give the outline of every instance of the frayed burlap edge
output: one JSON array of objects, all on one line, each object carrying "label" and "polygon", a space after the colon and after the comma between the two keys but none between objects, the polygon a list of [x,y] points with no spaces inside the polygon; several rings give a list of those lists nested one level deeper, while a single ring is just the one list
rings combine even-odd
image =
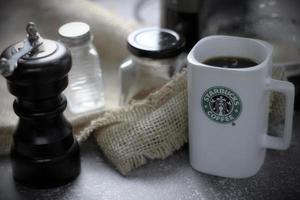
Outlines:
[{"label": "frayed burlap edge", "polygon": [[[94,132],[97,142],[108,158],[124,176],[126,174],[131,170],[147,163],[147,159],[164,159],[178,149],[187,142],[187,128],[188,124],[187,119],[187,93],[186,72],[176,75],[173,80],[168,83],[159,90],[151,94],[145,99],[142,101],[133,102],[133,104],[127,107],[123,107],[115,110],[106,112],[103,116],[96,119],[91,122],[90,126],[86,127],[80,134],[86,139],[90,133]],[[132,127],[138,128],[144,132],[147,136],[150,126],[151,128],[152,134],[154,130],[156,137],[160,137],[164,138],[168,132],[170,136],[167,141],[165,139],[159,143],[135,153],[128,155],[125,153],[120,157],[116,158],[116,154],[120,155],[123,152],[117,152],[117,146],[115,152],[112,146],[113,138],[108,138],[108,143],[103,140],[110,136],[106,135],[115,131],[126,130],[130,131]],[[153,116],[156,116],[155,120],[164,121],[164,112],[161,116],[155,112],[165,111],[171,113],[177,113],[176,118],[179,118],[179,127],[175,125],[173,129],[169,129],[162,133],[161,127],[157,127],[148,123],[153,122]],[[170,105],[175,105],[179,102],[175,101],[180,101],[182,106],[175,111],[170,111]],[[120,137],[125,137],[127,133],[126,132]],[[134,150],[135,143],[131,146]],[[140,137],[137,133],[135,137]],[[172,118],[172,115],[167,117]]]},{"label": "frayed burlap edge", "polygon": [[[285,105],[284,107],[285,102],[285,98],[283,94],[277,92],[273,92],[271,93],[270,102],[270,107],[269,122],[269,126],[273,127],[277,127],[279,125],[277,124],[283,123],[284,119],[284,113]],[[275,79],[280,80],[284,80],[285,78],[284,68],[280,67],[274,67],[272,73],[272,78]],[[273,129],[275,128],[270,128]]]},{"label": "frayed burlap edge", "polygon": [[10,151],[11,146],[12,142],[12,127],[1,127],[0,142],[0,155],[4,155],[9,153]]}]

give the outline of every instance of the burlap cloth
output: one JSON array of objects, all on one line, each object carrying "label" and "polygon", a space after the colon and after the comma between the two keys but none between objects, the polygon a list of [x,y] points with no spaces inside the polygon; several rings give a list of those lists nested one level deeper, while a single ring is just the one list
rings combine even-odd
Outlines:
[{"label": "burlap cloth", "polygon": [[[172,80],[159,90],[149,95],[146,99],[137,102],[133,102],[131,106],[114,109],[108,106],[106,111],[99,113],[90,114],[81,116],[73,116],[66,114],[73,124],[74,132],[79,142],[83,142],[93,133],[100,147],[108,159],[122,174],[126,174],[131,170],[144,164],[150,159],[163,159],[170,155],[184,145],[187,141],[188,126],[187,117],[187,91],[186,70],[175,76]],[[127,35],[131,29],[123,25],[113,17],[105,12],[99,14],[97,9],[89,8],[89,15],[94,12],[98,17],[102,19],[101,24],[105,28],[100,27],[96,27],[97,32],[95,41],[100,38],[96,44],[101,49],[107,48],[107,52],[115,53],[117,58],[120,52],[115,51],[116,48],[125,53],[124,46],[119,44],[125,42]],[[0,113],[2,117],[0,120],[0,154],[8,154],[11,145],[13,128],[16,123],[16,117],[11,110],[12,96],[6,99],[1,98],[1,106]],[[270,120],[271,124],[276,124],[282,120],[283,97],[274,95],[271,100],[272,102]],[[279,79],[283,79],[283,71],[277,68],[274,72],[273,77]],[[1,93],[8,97],[5,86],[2,79],[0,85]],[[80,6],[90,6],[82,1],[77,1]],[[88,23],[92,24],[97,22],[88,21],[89,17],[86,17]],[[78,7],[74,10],[78,11],[82,8]],[[117,33],[115,37],[109,33]],[[63,18],[66,17],[64,12]],[[73,3],[72,7],[76,7]]]},{"label": "burlap cloth", "polygon": [[149,95],[145,100],[136,102],[127,107],[123,107],[113,111],[108,111],[98,118],[92,121],[90,125],[83,130],[79,136],[79,142],[86,138],[93,131],[97,141],[104,153],[122,174],[125,174],[131,170],[146,163],[147,159],[161,159],[165,158],[180,148],[183,144],[187,142],[187,128],[188,124],[187,117],[187,92],[186,71],[177,76],[160,90]]}]

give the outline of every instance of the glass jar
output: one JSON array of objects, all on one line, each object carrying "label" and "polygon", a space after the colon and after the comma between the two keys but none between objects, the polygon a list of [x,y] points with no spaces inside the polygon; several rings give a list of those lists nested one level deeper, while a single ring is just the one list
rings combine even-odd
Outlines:
[{"label": "glass jar", "polygon": [[127,43],[128,49],[132,55],[120,66],[119,74],[120,88],[120,94],[119,105],[127,105],[133,100],[140,100],[144,98],[149,94],[161,88],[166,83],[178,72],[186,65],[186,56],[182,52],[186,44],[181,36],[175,32],[167,29],[155,28],[144,28],[134,32],[129,35]]},{"label": "glass jar", "polygon": [[100,61],[99,56],[95,47],[92,41],[92,36],[90,32],[90,28],[87,24],[80,22],[71,22],[73,23],[68,23],[62,26],[59,30],[60,41],[66,45],[70,49],[72,57],[72,68],[69,74],[69,85],[65,92],[68,102],[68,109],[73,113],[82,113],[96,110],[100,110],[104,107],[105,103],[104,97],[102,75],[100,65]]}]

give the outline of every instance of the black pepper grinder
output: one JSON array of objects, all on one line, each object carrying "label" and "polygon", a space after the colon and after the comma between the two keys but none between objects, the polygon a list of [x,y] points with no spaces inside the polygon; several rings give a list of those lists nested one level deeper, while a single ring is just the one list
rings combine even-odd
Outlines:
[{"label": "black pepper grinder", "polygon": [[0,72],[7,80],[8,91],[16,97],[13,105],[14,112],[19,116],[19,120],[13,135],[13,143],[11,151],[11,155],[13,174],[15,180],[20,183],[32,187],[45,188],[58,186],[64,184],[73,179],[80,173],[80,155],[79,146],[72,133],[72,126],[63,115],[67,102],[61,92],[68,86],[68,73],[71,67],[71,55],[65,46],[55,41],[44,39],[40,36],[34,23],[29,23],[26,29],[28,34],[26,39],[9,47],[2,53],[0,63]]}]

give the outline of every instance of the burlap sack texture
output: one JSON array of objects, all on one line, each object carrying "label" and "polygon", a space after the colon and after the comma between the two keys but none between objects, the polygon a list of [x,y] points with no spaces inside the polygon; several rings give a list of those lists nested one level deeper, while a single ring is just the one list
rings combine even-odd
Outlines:
[{"label": "burlap sack texture", "polygon": [[164,159],[187,142],[187,129],[188,125],[187,116],[187,92],[186,71],[177,76],[158,91],[151,94],[143,101],[135,102],[128,107],[124,107],[117,110],[107,112],[102,116],[92,121],[90,125],[83,130],[78,138],[82,142],[90,133],[94,132],[97,142],[107,157],[116,167],[124,175],[133,169],[146,163],[148,159]]}]

